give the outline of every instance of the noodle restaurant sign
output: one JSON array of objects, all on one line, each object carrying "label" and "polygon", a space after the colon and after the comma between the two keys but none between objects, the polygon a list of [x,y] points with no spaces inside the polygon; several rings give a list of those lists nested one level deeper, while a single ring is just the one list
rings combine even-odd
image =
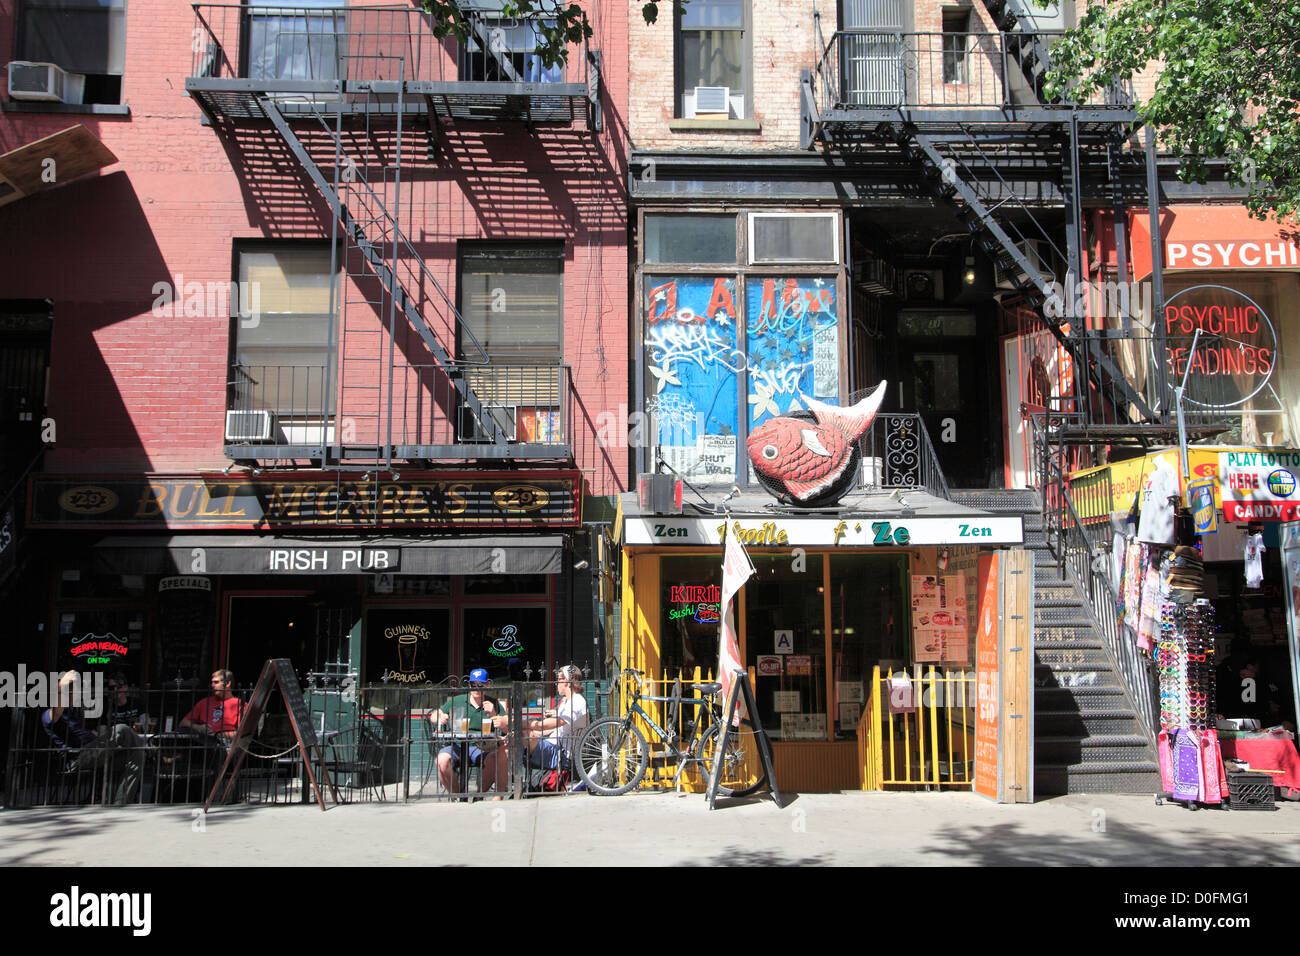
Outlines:
[{"label": "noodle restaurant sign", "polygon": [[[1201,284],[1178,292],[1168,299],[1165,308],[1166,354],[1169,372],[1175,383],[1187,376],[1186,402],[1194,408],[1226,408],[1244,405],[1268,385],[1278,361],[1276,331],[1263,309],[1246,295],[1226,286]],[[1193,351],[1192,344],[1197,332],[1201,334]]]},{"label": "noodle restaurant sign", "polygon": [[1243,451],[1219,452],[1218,477],[1224,516],[1227,521],[1291,521],[1300,519],[1300,497],[1297,493],[1297,476],[1300,472],[1300,451]]}]

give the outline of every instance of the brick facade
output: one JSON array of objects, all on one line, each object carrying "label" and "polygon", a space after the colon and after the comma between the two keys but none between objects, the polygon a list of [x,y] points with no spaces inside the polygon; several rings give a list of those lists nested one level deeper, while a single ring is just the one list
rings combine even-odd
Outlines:
[{"label": "brick facade", "polygon": [[[234,244],[244,240],[322,240],[331,235],[328,209],[286,149],[255,144],[229,151],[185,92],[195,22],[191,6],[166,0],[131,0],[127,7],[123,99],[130,117],[32,112],[0,113],[0,151],[7,151],[78,123],[100,138],[120,161],[98,174],[0,207],[0,226],[10,238],[0,298],[49,298],[55,303],[48,412],[57,422],[57,445],[46,456],[46,471],[193,471],[225,467],[222,444],[231,325],[226,315],[159,317],[152,310],[159,282],[222,283],[231,280]],[[599,448],[595,435],[602,411],[615,415],[627,398],[626,17],[610,15],[613,4],[599,4],[591,16],[595,32],[589,47],[603,53],[606,132],[594,136],[577,129],[527,129],[522,125],[462,124],[443,131],[439,159],[428,160],[424,135],[409,134],[403,159],[415,187],[404,191],[402,222],[433,275],[454,298],[458,239],[560,240],[564,241],[564,360],[571,365],[581,416],[572,439],[591,494],[611,494],[628,487],[627,450]],[[13,50],[17,0],[0,0],[0,49]],[[416,363],[423,348],[407,349],[416,336],[403,325],[396,344]],[[387,341],[359,336],[351,348],[387,351]],[[370,315],[374,330],[388,317]],[[454,60],[454,46],[448,41],[443,52]]]}]

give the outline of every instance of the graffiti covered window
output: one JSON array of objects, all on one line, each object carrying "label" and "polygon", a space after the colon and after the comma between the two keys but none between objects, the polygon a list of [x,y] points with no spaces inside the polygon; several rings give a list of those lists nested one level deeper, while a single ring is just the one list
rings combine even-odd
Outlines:
[{"label": "graffiti covered window", "polygon": [[647,412],[653,421],[659,452],[671,468],[691,482],[732,483],[736,477],[738,406],[738,374],[743,371],[745,359],[737,344],[737,282],[734,277],[718,276],[647,277],[644,343],[647,368],[645,383]]},{"label": "graffiti covered window", "polygon": [[651,417],[659,454],[671,468],[692,483],[727,484],[737,481],[737,438],[742,413],[750,430],[770,418],[804,410],[804,397],[837,404],[840,388],[837,282],[833,276],[753,277],[682,275],[645,278],[646,411]]}]

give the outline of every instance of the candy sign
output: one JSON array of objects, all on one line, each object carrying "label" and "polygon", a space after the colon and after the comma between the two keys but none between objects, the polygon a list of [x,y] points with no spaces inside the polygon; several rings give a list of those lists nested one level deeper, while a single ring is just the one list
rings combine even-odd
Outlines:
[{"label": "candy sign", "polygon": [[1296,476],[1300,471],[1300,452],[1288,451],[1280,452],[1241,451],[1219,453],[1219,483],[1224,515],[1227,521],[1291,521],[1300,518],[1300,496],[1296,492]]}]

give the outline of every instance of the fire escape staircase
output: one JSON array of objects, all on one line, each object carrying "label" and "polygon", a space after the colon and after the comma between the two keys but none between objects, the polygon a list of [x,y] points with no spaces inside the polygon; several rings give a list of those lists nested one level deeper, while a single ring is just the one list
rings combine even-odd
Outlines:
[{"label": "fire escape staircase", "polygon": [[[879,101],[880,86],[840,87],[839,69],[848,70],[844,49],[822,43],[822,62],[801,77],[804,146],[820,141],[850,157],[859,149],[876,160],[893,148],[927,194],[952,206],[972,237],[1074,361],[1076,394],[1085,398],[1074,412],[1139,433],[1168,424],[1098,343],[1066,315],[1071,290],[1058,285],[1031,260],[1026,239],[1044,244],[1065,267],[1067,282],[1083,279],[1081,240],[1083,186],[1102,184],[1117,211],[1134,201],[1135,156],[1122,156],[1122,144],[1138,127],[1136,112],[1114,97],[1101,104],[1077,104],[1044,95],[1051,56],[1047,39],[1035,32],[1024,0],[982,0],[1001,36],[995,40],[1005,54],[1001,102],[932,104],[901,80],[893,106]],[[1115,608],[1090,568],[1092,553],[1077,540],[1077,528],[1046,505],[1042,490],[954,491],[953,499],[987,511],[1021,514],[1025,521],[1027,547],[1035,554],[1035,792],[1041,794],[1080,792],[1154,792],[1159,782],[1147,674],[1114,619]],[[935,61],[917,67],[918,77],[938,75]],[[1069,441],[1061,430],[1044,441]],[[1064,213],[1064,250],[1058,245]],[[903,49],[906,34],[894,41]]]},{"label": "fire escape staircase", "polygon": [[[495,366],[400,224],[404,124],[425,129],[434,159],[438,122],[484,121],[573,125],[584,112],[587,131],[598,132],[604,127],[600,106],[601,53],[583,50],[584,82],[526,83],[480,17],[470,18],[485,79],[442,78],[441,51],[419,9],[352,9],[344,20],[347,32],[307,37],[338,53],[322,76],[290,79],[244,77],[232,51],[249,41],[247,25],[219,5],[196,4],[196,56],[186,86],[209,122],[236,149],[242,149],[240,131],[269,124],[327,204],[337,224],[344,276],[358,285],[369,278],[383,293],[357,299],[344,290],[334,310],[346,336],[348,304],[364,305],[378,314],[388,332],[388,411],[381,411],[384,369],[370,366],[354,377],[371,383],[336,386],[376,393],[373,421],[377,440],[347,446],[320,429],[318,442],[227,446],[227,456],[236,459],[380,460],[390,469],[394,458],[418,461],[472,459],[572,461],[568,367],[528,375]],[[457,418],[455,443],[427,444],[394,434],[395,427],[393,344],[398,317],[416,333],[431,361],[402,370],[437,377],[446,413]],[[560,409],[560,433],[538,441],[519,440],[514,422],[501,419],[478,391],[527,388],[520,381],[548,390]],[[341,380],[350,361],[378,365],[377,358],[351,358],[335,339],[330,365]],[[459,434],[472,418],[472,440]]]}]

